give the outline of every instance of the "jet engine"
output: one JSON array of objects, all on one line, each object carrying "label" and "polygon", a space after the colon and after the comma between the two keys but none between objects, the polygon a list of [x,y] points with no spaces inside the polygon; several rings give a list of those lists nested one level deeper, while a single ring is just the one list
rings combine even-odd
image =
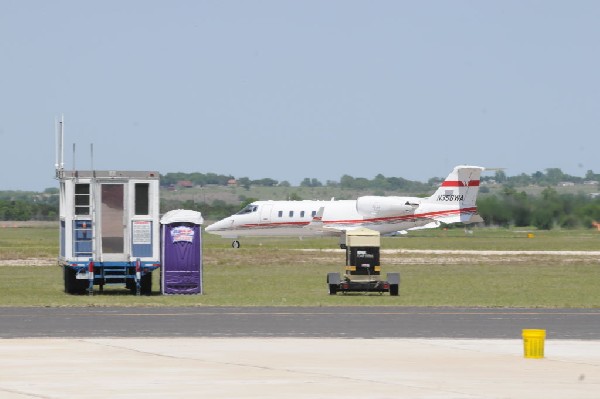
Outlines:
[{"label": "jet engine", "polygon": [[368,217],[383,217],[409,215],[412,214],[419,204],[406,197],[393,197],[371,196],[358,197],[356,204],[357,211],[361,216]]}]

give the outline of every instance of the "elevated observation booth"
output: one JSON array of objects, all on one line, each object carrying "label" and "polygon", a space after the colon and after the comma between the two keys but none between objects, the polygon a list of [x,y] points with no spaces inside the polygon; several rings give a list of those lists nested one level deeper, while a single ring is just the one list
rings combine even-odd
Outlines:
[{"label": "elevated observation booth", "polygon": [[59,262],[64,269],[65,292],[74,294],[87,292],[92,294],[94,285],[99,285],[100,289],[109,284],[122,284],[136,293],[148,294],[151,290],[151,272],[160,267],[159,176],[157,172],[115,171],[70,171],[59,174],[60,190],[60,247]]},{"label": "elevated observation booth", "polygon": [[[65,292],[72,294],[93,294],[94,286],[99,286],[101,291],[105,285],[122,285],[136,294],[150,294],[152,285],[152,272],[160,266],[159,182],[159,173],[154,171],[78,170],[64,170],[62,160],[62,147],[56,170],[56,177],[59,182],[60,208],[60,245],[58,261],[63,268]],[[60,140],[62,145],[62,126],[60,126]]]}]

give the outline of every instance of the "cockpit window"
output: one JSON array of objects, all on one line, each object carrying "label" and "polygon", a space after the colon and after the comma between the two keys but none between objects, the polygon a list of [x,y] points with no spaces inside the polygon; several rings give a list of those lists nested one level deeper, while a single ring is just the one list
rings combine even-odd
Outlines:
[{"label": "cockpit window", "polygon": [[248,205],[238,212],[235,214],[239,215],[246,214],[254,212],[256,212],[258,208],[258,206],[253,204],[250,204]]}]

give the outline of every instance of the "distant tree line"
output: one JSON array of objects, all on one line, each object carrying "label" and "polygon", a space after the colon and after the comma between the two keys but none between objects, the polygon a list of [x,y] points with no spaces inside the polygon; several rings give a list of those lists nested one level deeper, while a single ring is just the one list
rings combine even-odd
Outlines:
[{"label": "distant tree line", "polygon": [[[487,225],[508,227],[513,226],[520,227],[533,226],[540,229],[590,227],[594,221],[600,221],[600,198],[592,198],[583,194],[560,194],[552,187],[561,182],[583,183],[585,181],[600,181],[600,176],[589,170],[584,178],[578,178],[564,174],[560,169],[546,169],[546,173],[538,172],[533,174],[508,177],[501,171],[497,171],[493,177],[482,177],[482,181],[499,184],[502,188],[502,193],[491,195],[486,186],[482,187],[477,201],[479,212]],[[58,220],[58,188],[48,188],[43,193],[12,191],[0,191],[0,220]],[[443,178],[432,178],[426,184],[395,177],[386,177],[380,174],[373,179],[357,178],[345,174],[339,182],[327,181],[326,185],[372,192],[376,190],[386,191],[429,192],[441,182]],[[206,219],[213,220],[225,217],[237,211],[252,199],[241,198],[242,204],[229,204],[220,200],[198,204],[192,201],[161,200],[161,213],[173,209],[191,209],[201,211]],[[161,185],[175,184],[181,180],[188,180],[199,185],[226,185],[232,176],[225,175],[193,173],[169,173],[161,177]],[[247,178],[241,178],[236,180],[240,185],[289,186],[287,181],[280,182],[269,178],[254,180]],[[516,187],[528,185],[547,186],[540,195],[533,196],[518,191]],[[300,185],[306,187],[319,187],[324,185],[316,178],[305,178]],[[298,196],[289,199],[300,199]]]},{"label": "distant tree line", "polygon": [[[417,191],[427,191],[433,186],[439,184],[443,179],[436,178],[430,179],[428,183],[418,182],[396,177],[386,177],[379,173],[375,178],[369,179],[360,177],[356,178],[348,175],[343,175],[339,181],[327,180],[325,184],[316,178],[304,178],[300,183],[300,187],[321,187],[326,186],[357,190],[369,189],[386,190],[403,190],[412,192]],[[281,186],[288,187],[292,185],[287,181],[280,181],[271,178],[253,179],[246,177],[236,178],[230,175],[220,175],[212,173],[168,173],[161,176],[160,184],[165,187],[174,186],[181,182],[189,182],[196,186],[216,185],[221,186],[227,186],[234,180],[236,185],[247,188],[254,186],[270,187]]]},{"label": "distant tree line", "polygon": [[[483,219],[486,226],[512,227],[535,227],[541,230],[549,230],[555,228],[591,228],[594,221],[600,221],[600,198],[594,198],[581,194],[560,194],[552,188],[547,188],[538,196],[530,196],[523,192],[517,192],[514,188],[506,187],[501,194],[491,195],[480,195],[477,200],[478,210]],[[221,200],[216,200],[211,203],[197,203],[193,201],[179,201],[161,202],[161,211],[180,208],[201,211],[205,219],[215,220],[227,217],[255,199],[249,198],[237,205],[229,204]],[[300,200],[299,196],[290,200]]]},{"label": "distant tree line", "polygon": [[403,178],[395,177],[386,177],[379,173],[374,179],[368,179],[359,177],[357,178],[347,175],[342,176],[340,180],[339,187],[344,188],[357,190],[376,189],[374,190],[395,191],[400,190],[408,192],[426,192],[442,180],[432,179],[427,183],[412,181]]},{"label": "distant tree line", "polygon": [[481,180],[485,182],[494,182],[499,184],[512,186],[515,187],[521,187],[530,185],[545,186],[554,186],[562,182],[569,182],[577,184],[581,184],[587,181],[593,181],[600,182],[600,174],[596,174],[591,170],[587,170],[585,177],[579,177],[573,176],[563,173],[561,169],[557,168],[547,168],[544,172],[538,171],[530,175],[523,173],[519,175],[508,177],[503,170],[496,171],[495,176],[494,177],[486,176],[482,176]]},{"label": "distant tree line", "polygon": [[[519,192],[513,188],[507,187],[500,194],[490,195],[480,195],[477,202],[479,213],[487,226],[513,227],[525,227],[532,226],[543,230],[547,230],[559,227],[564,228],[592,227],[592,222],[600,220],[600,198],[594,198],[581,194],[559,194],[554,188],[547,188],[538,196],[531,196],[523,192]],[[58,219],[58,196],[39,197],[34,198],[0,199],[0,220],[11,221],[42,220],[52,221]],[[197,203],[193,201],[161,200],[161,213],[173,209],[188,209],[201,211],[205,219],[214,220],[226,217],[238,211],[244,205],[255,199],[249,198],[244,200],[242,204],[229,204],[221,200],[216,200],[211,203]]]},{"label": "distant tree line", "polygon": [[190,181],[194,185],[198,186],[217,185],[226,186],[231,179],[235,178],[230,175],[221,175],[213,173],[187,173],[177,172],[175,173],[168,173],[160,176],[160,182],[161,186],[171,186],[176,184],[181,181]]},{"label": "distant tree line", "polygon": [[161,214],[174,209],[184,209],[197,211],[201,212],[204,219],[209,220],[216,220],[224,218],[238,212],[242,207],[240,204],[229,204],[221,200],[215,200],[210,204],[205,202],[199,203],[192,200],[178,201],[180,200],[161,200],[160,209],[161,207]]},{"label": "distant tree line", "polygon": [[7,221],[26,221],[31,220],[48,221],[57,220],[59,204],[58,195],[58,189],[52,188],[45,190],[43,194],[29,192],[7,191],[0,192],[0,220]]},{"label": "distant tree line", "polygon": [[[371,189],[390,191],[422,192],[427,191],[441,183],[444,178],[436,177],[429,179],[427,183],[409,180],[399,177],[387,177],[379,174],[372,179],[343,175],[339,181],[327,180],[324,184],[316,178],[305,177],[300,183],[300,187],[318,187],[327,186],[358,190]],[[494,176],[482,176],[481,181],[489,183],[494,183],[514,187],[522,187],[530,185],[545,186],[553,186],[563,182],[571,182],[577,184],[581,184],[587,181],[593,181],[600,182],[600,175],[589,169],[584,177],[572,176],[564,173],[558,168],[547,168],[544,172],[538,171],[530,175],[524,173],[514,176],[507,176],[503,170],[496,171]],[[183,181],[188,181],[197,186],[215,185],[226,186],[235,179],[237,185],[244,187],[257,186],[269,187],[278,186],[291,186],[288,181],[280,181],[271,178],[253,179],[246,177],[235,178],[234,176],[211,173],[186,173],[178,172],[161,175],[161,186],[171,186]]]},{"label": "distant tree line", "polygon": [[488,226],[498,226],[507,227],[511,226],[520,227],[533,226],[539,229],[548,230],[557,227],[566,228],[591,227],[593,221],[600,221],[600,198],[595,198],[582,194],[560,194],[554,189],[549,187],[543,190],[540,196],[529,196],[524,192],[520,192],[510,187],[505,187],[502,193],[497,195],[480,195],[477,201],[478,211]]}]

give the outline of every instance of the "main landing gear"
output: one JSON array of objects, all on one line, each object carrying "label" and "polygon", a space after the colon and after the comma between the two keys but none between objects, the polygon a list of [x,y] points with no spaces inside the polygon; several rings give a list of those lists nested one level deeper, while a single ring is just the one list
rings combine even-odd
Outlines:
[{"label": "main landing gear", "polygon": [[240,242],[238,240],[234,240],[231,245],[232,245],[232,248],[236,248],[234,249],[240,248]]}]

